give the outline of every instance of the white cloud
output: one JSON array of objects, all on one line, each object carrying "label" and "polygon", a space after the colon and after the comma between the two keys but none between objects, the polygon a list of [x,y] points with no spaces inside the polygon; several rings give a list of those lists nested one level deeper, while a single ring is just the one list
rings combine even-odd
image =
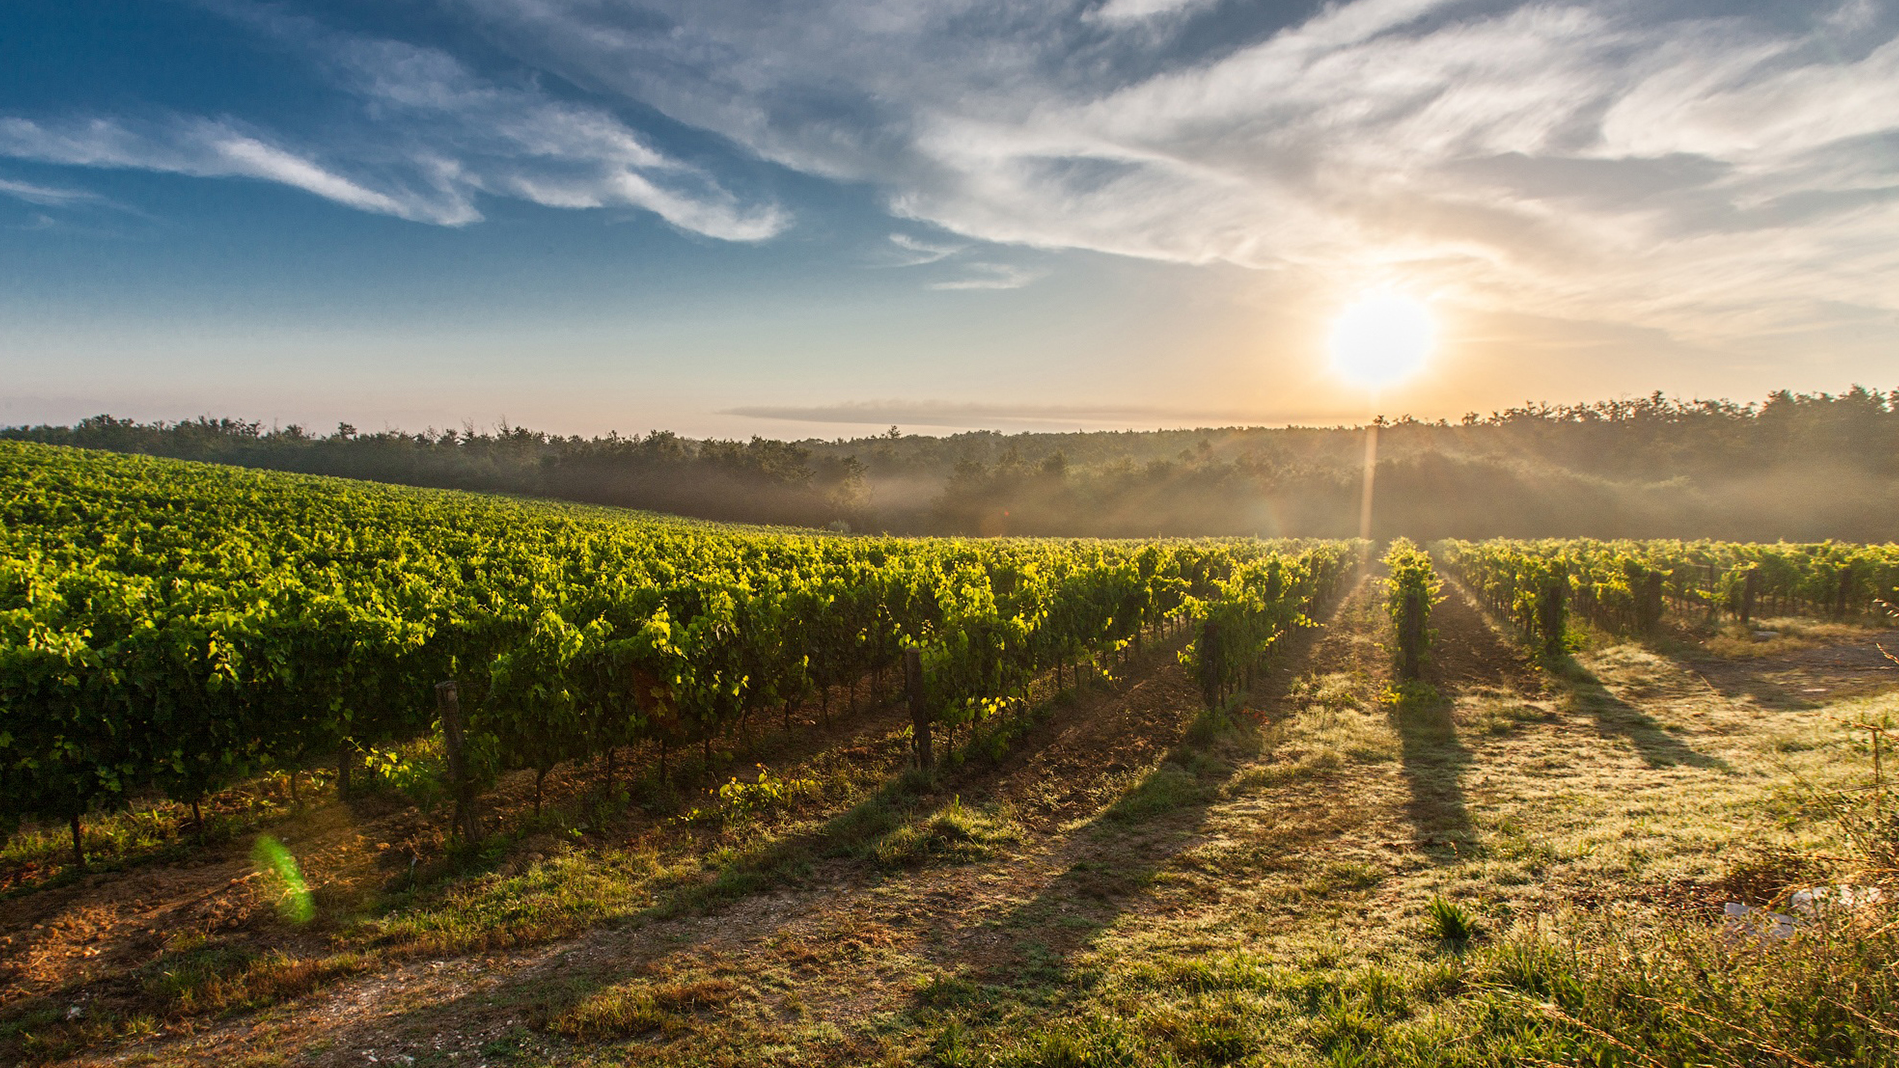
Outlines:
[{"label": "white cloud", "polygon": [[0,156],[90,167],[133,168],[206,177],[246,177],[281,183],[357,209],[442,225],[464,225],[481,220],[480,195],[513,197],[557,208],[629,207],[652,212],[681,229],[725,240],[752,241],[773,237],[789,223],[784,211],[769,203],[745,204],[708,175],[651,147],[640,135],[603,108],[556,99],[537,86],[499,86],[483,80],[442,50],[332,33],[309,20],[238,8],[245,19],[306,49],[359,103],[363,117],[354,129],[293,148],[285,137],[224,118],[181,116],[135,122],[107,117],[39,119],[0,116]]},{"label": "white cloud", "polygon": [[61,188],[5,179],[0,179],[0,196],[6,196],[40,206],[55,207],[64,207],[81,204],[102,204],[109,203],[106,199],[88,191]]},{"label": "white cloud", "polygon": [[130,125],[106,118],[43,124],[20,118],[0,118],[0,155],[43,162],[102,168],[131,168],[204,177],[247,177],[283,183],[356,208],[438,223],[462,223],[472,218],[464,205],[429,205],[400,199],[365,188],[303,156],[264,141],[225,122],[196,119]]},{"label": "white cloud", "polygon": [[939,262],[966,249],[968,244],[938,244],[918,239],[902,233],[891,233],[888,238],[891,243],[906,253],[902,259],[895,262],[891,266],[918,266]]},{"label": "white cloud", "polygon": [[1021,288],[1030,284],[1044,276],[1044,272],[1034,270],[1015,265],[983,262],[966,264],[968,273],[965,277],[932,283],[928,288],[947,291],[964,290],[1005,290]]},{"label": "white cloud", "polygon": [[[1899,2],[1864,0],[1732,14],[1740,5],[1641,5],[1615,0],[1340,0],[1266,26],[1262,6],[1192,0],[821,0],[791,6],[756,0],[444,0],[497,49],[598,99],[638,104],[758,159],[883,190],[892,213],[962,240],[1307,272],[1342,287],[1398,277],[1478,306],[1654,327],[1700,338],[1802,328],[1831,318],[1899,314]],[[562,98],[531,77],[483,77],[443,49],[335,33],[271,7],[237,7],[238,16],[305,49],[358,104],[354,127],[301,137],[220,119],[0,118],[0,154],[83,165],[276,180],[361,209],[451,225],[479,220],[482,197],[511,197],[562,209],[633,207],[710,237],[752,241],[781,232],[788,217],[768,199],[737,194],[701,165],[664,150],[604,106]],[[887,250],[912,266],[951,260],[965,244],[897,234]],[[1034,279],[1030,269],[985,261],[942,288],[1008,288]]]},{"label": "white cloud", "polygon": [[[214,158],[229,167],[228,173],[275,181],[360,209],[398,215],[406,213],[405,206],[393,197],[367,189],[348,179],[325,170],[314,162],[248,136],[215,136],[208,142]],[[435,216],[431,221],[450,223],[468,221],[474,217],[458,210]]]},{"label": "white cloud", "polygon": [[[1185,7],[1165,0],[1125,0],[1089,9],[1065,0],[925,0],[901,5],[835,0],[796,7],[659,0],[617,6],[582,0],[457,0],[500,45],[532,64],[641,102],[800,171],[878,184],[896,214],[978,240],[1309,271],[1344,285],[1394,274],[1482,306],[1651,326],[1702,337],[1796,328],[1828,316],[1899,313],[1894,257],[1899,238],[1899,52],[1893,3],[1861,0],[1769,17],[1668,15],[1656,6],[1585,0],[1507,4],[1432,0],[1356,0],[1327,4],[1309,18],[1197,51],[1144,25]],[[1237,7],[1195,8],[1196,19],[1230,18]]]},{"label": "white cloud", "polygon": [[1058,405],[1004,404],[891,398],[820,405],[764,405],[733,407],[719,413],[798,422],[974,428],[1016,423],[1061,428],[1088,425],[1125,427],[1132,424],[1176,423],[1224,426],[1257,423],[1262,416],[1259,410],[1135,405]]},{"label": "white cloud", "polygon": [[1647,79],[1615,104],[1602,123],[1606,151],[1638,156],[1682,152],[1763,164],[1783,161],[1793,155],[1852,138],[1899,131],[1899,41],[1893,39],[1855,63],[1804,63],[1765,73],[1760,70],[1789,51],[1791,42],[1762,42],[1732,56],[1682,55],[1676,67]]},{"label": "white cloud", "polygon": [[1215,0],[1108,0],[1100,6],[1089,11],[1085,17],[1107,23],[1137,22],[1163,16],[1178,15],[1202,7],[1209,6]]}]

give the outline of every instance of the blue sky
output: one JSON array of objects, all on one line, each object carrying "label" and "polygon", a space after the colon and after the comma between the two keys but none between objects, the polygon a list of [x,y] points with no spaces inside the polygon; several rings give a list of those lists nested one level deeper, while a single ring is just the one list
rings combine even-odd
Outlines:
[{"label": "blue sky", "polygon": [[[311,425],[439,426],[507,420],[557,430],[835,436],[900,424],[911,430],[1354,421],[1372,408],[1444,417],[1516,403],[1668,392],[1755,398],[1769,389],[1899,385],[1899,13],[1894,3],[1549,2],[1370,0],[1322,4],[1204,0],[815,2],[559,0],[400,0],[309,2],[26,0],[0,17],[0,422],[66,421],[103,410],[154,419],[216,413]],[[1323,343],[1332,316],[1366,289],[1394,286],[1431,302],[1444,340],[1429,372],[1373,400],[1328,372]]]}]

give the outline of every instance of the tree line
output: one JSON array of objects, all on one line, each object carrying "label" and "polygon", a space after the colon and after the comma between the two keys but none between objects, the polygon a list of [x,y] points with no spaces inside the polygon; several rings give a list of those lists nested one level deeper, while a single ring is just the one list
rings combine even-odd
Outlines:
[{"label": "tree line", "polygon": [[[658,430],[642,436],[564,437],[518,428],[363,433],[345,425],[326,435],[225,418],[146,423],[100,415],[72,425],[0,429],[5,438],[442,487],[487,490],[655,509],[706,518],[921,534],[1152,537],[1157,535],[1348,537],[1357,532],[1365,427],[1237,427],[1144,431],[1003,434],[988,431],[933,437],[898,432],[835,441],[694,440]],[[1374,535],[1425,540],[1503,537],[1718,538],[1738,541],[1889,540],[1899,502],[1899,394],[1855,387],[1841,394],[1777,392],[1758,403],[1649,397],[1573,405],[1532,404],[1454,421],[1380,420]]]}]

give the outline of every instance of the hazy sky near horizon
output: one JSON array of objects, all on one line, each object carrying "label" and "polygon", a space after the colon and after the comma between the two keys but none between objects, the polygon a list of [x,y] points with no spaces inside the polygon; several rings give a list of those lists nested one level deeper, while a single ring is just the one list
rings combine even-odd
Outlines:
[{"label": "hazy sky near horizon", "polygon": [[[64,422],[99,412],[168,419],[204,414],[367,428],[510,422],[564,432],[668,428],[691,434],[857,435],[894,423],[915,431],[1359,421],[1372,410],[1435,419],[1518,404],[1668,393],[1756,401],[1768,391],[1899,387],[1899,1],[1579,0],[1341,0],[1332,3],[1223,0],[280,0],[25,0],[0,15],[0,424]],[[1338,310],[1382,286],[1429,301],[1443,339],[1428,372],[1373,399],[1329,372],[1324,342]]]}]

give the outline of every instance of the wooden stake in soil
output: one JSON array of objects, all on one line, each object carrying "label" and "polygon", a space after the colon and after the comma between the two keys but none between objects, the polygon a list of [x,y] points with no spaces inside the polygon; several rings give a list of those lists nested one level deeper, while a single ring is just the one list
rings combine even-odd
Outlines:
[{"label": "wooden stake in soil", "polygon": [[1862,723],[1855,725],[1870,732],[1872,741],[1872,750],[1875,778],[1873,796],[1874,816],[1876,822],[1879,818],[1882,810],[1883,790],[1882,735],[1887,728],[1881,725],[1868,723]]},{"label": "wooden stake in soil", "polygon": [[904,664],[906,691],[913,724],[913,744],[918,769],[928,771],[933,763],[931,748],[931,726],[925,699],[924,682],[919,651],[914,648],[904,649]]},{"label": "wooden stake in soil", "polygon": [[464,729],[459,701],[458,684],[453,680],[447,680],[437,684],[436,690],[448,761],[451,793],[454,801],[451,834],[469,843],[480,838],[479,820],[476,813],[472,776],[466,762]]}]

